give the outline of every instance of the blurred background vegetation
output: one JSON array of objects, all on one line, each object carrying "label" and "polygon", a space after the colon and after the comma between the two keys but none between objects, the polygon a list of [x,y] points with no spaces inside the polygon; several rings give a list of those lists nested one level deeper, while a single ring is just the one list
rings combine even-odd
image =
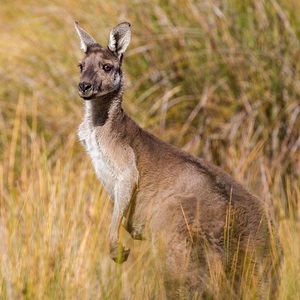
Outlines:
[{"label": "blurred background vegetation", "polygon": [[255,193],[268,201],[274,211],[285,254],[280,293],[280,299],[300,299],[300,222],[300,13],[300,2],[296,0],[214,0],[206,1],[154,0],[150,2],[141,0],[117,1],[33,0],[15,1],[1,0],[0,17],[0,235],[0,299],[156,299],[163,297],[160,280],[151,265],[156,264],[148,255],[149,244],[131,241],[124,232],[124,238],[132,247],[131,259],[119,268],[108,258],[107,231],[109,225],[111,205],[95,176],[89,159],[77,140],[76,131],[83,114],[83,104],[77,93],[78,72],[77,63],[83,57],[73,23],[75,19],[101,44],[105,46],[110,29],[118,23],[126,20],[132,24],[132,41],[126,53],[123,66],[127,85],[124,97],[124,108],[140,125],[164,140],[185,149],[192,154],[206,159],[222,167]]}]

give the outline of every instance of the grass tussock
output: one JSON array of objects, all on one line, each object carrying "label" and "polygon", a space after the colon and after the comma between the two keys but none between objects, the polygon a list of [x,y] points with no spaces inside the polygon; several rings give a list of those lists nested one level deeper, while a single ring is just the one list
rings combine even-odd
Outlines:
[{"label": "grass tussock", "polygon": [[109,29],[120,21],[126,20],[132,23],[133,37],[124,62],[127,85],[124,104],[126,110],[144,127],[168,141],[221,166],[271,205],[278,228],[285,258],[283,263],[279,293],[279,299],[300,299],[300,222],[300,59],[300,4],[296,1],[217,1],[118,1],[55,1],[39,1],[29,0],[19,3],[2,0],[0,14],[0,81],[0,299],[160,299],[164,297],[162,285],[155,267],[155,261],[148,255],[151,244],[131,241],[124,231],[123,238],[132,249],[129,261],[119,268],[108,257],[108,229],[111,211],[111,205],[95,176],[90,162],[77,140],[76,131],[82,116],[82,104],[76,92],[78,76],[77,63],[82,55],[72,21],[76,19],[101,43],[105,45]]}]

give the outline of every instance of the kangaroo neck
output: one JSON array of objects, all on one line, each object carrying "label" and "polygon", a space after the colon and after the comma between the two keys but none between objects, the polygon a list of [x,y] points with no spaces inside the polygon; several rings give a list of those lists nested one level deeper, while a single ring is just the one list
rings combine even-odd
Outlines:
[{"label": "kangaroo neck", "polygon": [[103,126],[110,120],[111,120],[118,116],[123,111],[121,106],[122,100],[122,94],[120,90],[118,90],[98,98],[86,101],[86,114],[91,121],[93,127]]}]

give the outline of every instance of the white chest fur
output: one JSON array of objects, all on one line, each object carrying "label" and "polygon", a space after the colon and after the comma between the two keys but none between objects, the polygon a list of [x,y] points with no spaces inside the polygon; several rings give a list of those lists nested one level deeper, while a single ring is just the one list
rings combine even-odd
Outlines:
[{"label": "white chest fur", "polygon": [[112,138],[113,134],[110,133],[108,128],[95,127],[91,125],[89,121],[85,120],[79,127],[78,135],[80,140],[83,144],[91,159],[97,175],[112,200],[118,199],[122,198],[121,194],[127,194],[129,190],[132,190],[132,187],[137,185],[138,179],[138,172],[135,159],[135,156],[132,148],[117,141]]}]

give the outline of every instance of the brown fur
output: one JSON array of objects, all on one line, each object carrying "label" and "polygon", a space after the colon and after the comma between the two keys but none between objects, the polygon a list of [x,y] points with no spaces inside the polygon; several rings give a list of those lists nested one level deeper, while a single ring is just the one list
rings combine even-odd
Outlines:
[{"label": "brown fur", "polygon": [[[110,232],[111,257],[118,262],[126,261],[130,251],[119,244],[119,233],[122,218],[126,217],[126,228],[133,238],[151,240],[162,263],[167,297],[174,299],[179,298],[215,298],[222,285],[215,282],[224,276],[226,282],[231,282],[230,297],[242,297],[243,281],[257,279],[258,296],[267,297],[271,280],[277,285],[276,278],[279,258],[277,237],[266,205],[263,201],[246,190],[223,170],[201,159],[193,157],[187,153],[161,140],[139,127],[122,109],[123,80],[121,66],[123,53],[128,45],[118,44],[117,50],[101,47],[85,37],[85,32],[77,25],[77,30],[86,50],[86,56],[82,63],[81,83],[86,82],[97,88],[97,93],[85,98],[89,92],[79,90],[80,96],[87,100],[85,118],[79,130],[79,136],[92,158],[98,177],[102,180],[115,204]],[[128,23],[123,23],[112,31],[109,45],[116,43],[122,34],[127,35],[130,29]],[[110,72],[104,72],[102,66],[107,63],[114,67]],[[252,275],[247,277],[247,269]]]}]

